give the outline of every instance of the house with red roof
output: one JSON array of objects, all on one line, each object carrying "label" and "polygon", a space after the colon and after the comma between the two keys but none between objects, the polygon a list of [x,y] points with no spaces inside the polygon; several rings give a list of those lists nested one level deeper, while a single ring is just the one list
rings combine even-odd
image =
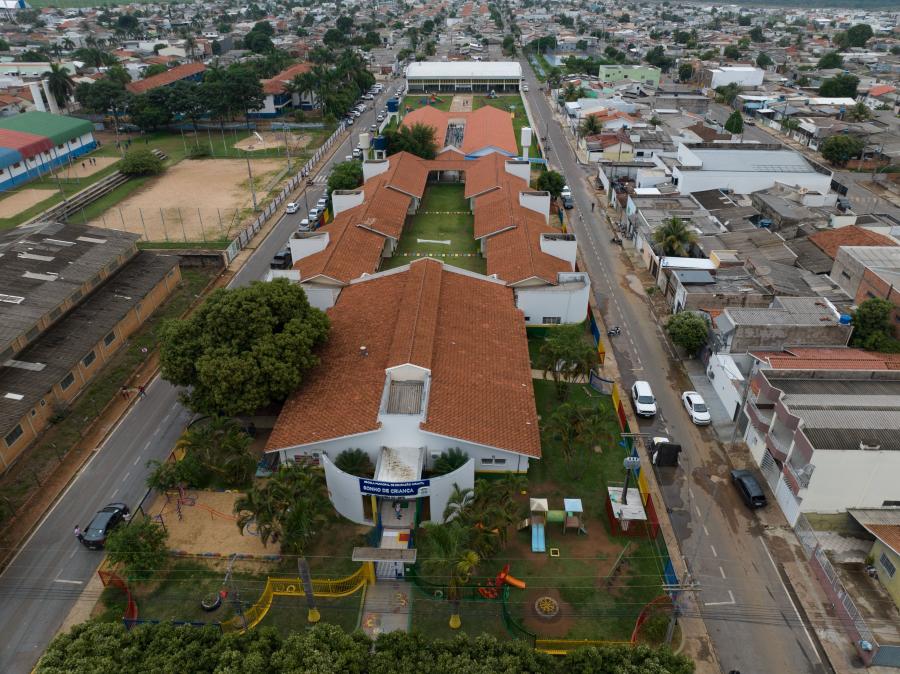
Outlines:
[{"label": "house with red roof", "polygon": [[130,82],[126,85],[126,89],[133,94],[141,94],[156,88],[168,86],[178,81],[201,81],[206,68],[204,64],[195,62],[180,65],[170,69],[165,72],[141,80]]},{"label": "house with red roof", "polygon": [[510,113],[491,106],[484,106],[473,111],[453,112],[441,111],[429,104],[407,112],[400,125],[410,127],[416,124],[422,124],[432,127],[435,131],[435,138],[440,151],[451,150],[467,157],[477,157],[494,152],[498,152],[511,157],[518,156],[518,147]]},{"label": "house with red roof", "polygon": [[870,87],[863,101],[867,106],[874,110],[886,106],[893,108],[898,104],[898,96],[897,89],[894,85],[888,84],[878,84]]},{"label": "house with red roof", "polygon": [[247,114],[249,118],[269,118],[278,116],[291,109],[311,109],[315,99],[312,92],[293,92],[291,85],[295,77],[310,71],[311,65],[307,63],[298,63],[290,66],[271,78],[261,81],[264,97],[264,101],[262,107]]}]

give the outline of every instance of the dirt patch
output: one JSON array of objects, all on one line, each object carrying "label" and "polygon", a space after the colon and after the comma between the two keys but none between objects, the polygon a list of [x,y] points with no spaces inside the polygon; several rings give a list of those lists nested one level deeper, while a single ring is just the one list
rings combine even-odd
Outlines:
[{"label": "dirt patch", "polygon": [[472,112],[473,95],[454,95],[451,101],[450,112]]},{"label": "dirt patch", "polygon": [[88,177],[119,161],[121,157],[79,157],[66,166],[56,172],[60,179],[72,179]]},{"label": "dirt patch", "polygon": [[52,196],[58,192],[54,189],[38,189],[26,188],[18,190],[11,195],[0,200],[0,218],[11,218]]},{"label": "dirt patch", "polygon": [[[138,233],[145,241],[185,241],[226,240],[234,237],[239,230],[244,216],[252,205],[246,162],[242,160],[213,159],[209,160],[185,160],[171,167],[163,174],[89,224],[95,226]],[[283,160],[253,160],[251,164],[258,200],[262,201],[265,195],[263,191],[284,165]]]},{"label": "dirt patch", "polygon": [[152,516],[160,517],[168,532],[168,545],[170,549],[195,554],[213,553],[227,555],[235,553],[261,555],[279,554],[277,546],[263,547],[254,525],[248,525],[243,534],[238,529],[233,511],[234,504],[240,493],[232,492],[187,491],[180,504],[178,494],[171,494],[168,499],[163,495],[158,496],[147,512]]},{"label": "dirt patch", "polygon": [[[524,627],[532,633],[539,634],[541,638],[564,638],[576,624],[576,617],[572,606],[563,600],[556,588],[541,588],[526,591],[523,600],[526,607],[524,614]],[[557,615],[551,618],[540,618],[534,604],[541,597],[549,597],[557,602],[559,609]],[[516,601],[520,600],[516,596]]]},{"label": "dirt patch", "polygon": [[312,137],[306,134],[296,134],[288,132],[286,137],[284,133],[272,132],[261,132],[262,142],[254,133],[234,144],[234,148],[250,151],[285,148],[285,137],[289,146],[292,151],[298,151],[303,149],[308,146],[312,139]]}]

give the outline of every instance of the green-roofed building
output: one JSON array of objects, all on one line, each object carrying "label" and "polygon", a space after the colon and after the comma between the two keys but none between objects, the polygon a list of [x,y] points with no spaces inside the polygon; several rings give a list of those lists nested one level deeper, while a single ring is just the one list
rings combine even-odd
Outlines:
[{"label": "green-roofed building", "polygon": [[56,167],[74,162],[76,158],[89,152],[96,147],[92,124],[84,120],[68,116],[35,111],[0,119],[0,193],[39,177]]}]

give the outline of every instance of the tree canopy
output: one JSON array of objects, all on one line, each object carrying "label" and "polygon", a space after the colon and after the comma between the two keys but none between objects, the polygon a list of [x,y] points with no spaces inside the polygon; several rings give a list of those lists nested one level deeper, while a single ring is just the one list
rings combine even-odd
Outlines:
[{"label": "tree canopy", "polygon": [[742,134],[744,125],[742,113],[736,110],[737,111],[732,112],[726,121],[724,126],[725,130],[733,134],[738,135]]},{"label": "tree canopy", "polygon": [[831,51],[822,56],[819,60],[817,66],[820,69],[829,69],[840,68],[843,64],[843,59],[839,52],[835,51]]},{"label": "tree canopy", "polygon": [[851,344],[867,350],[894,353],[900,352],[900,340],[896,339],[891,320],[894,307],[892,303],[880,298],[870,298],[859,305],[853,315],[853,324],[854,328]]},{"label": "tree canopy", "polygon": [[695,313],[685,311],[674,315],[667,321],[666,330],[674,343],[687,351],[690,355],[695,355],[708,340],[708,324],[704,318]]},{"label": "tree canopy", "polygon": [[129,578],[146,579],[153,577],[154,573],[165,565],[168,555],[166,544],[167,538],[166,530],[159,524],[149,519],[122,524],[110,533],[105,543],[106,558],[113,564],[121,564]]},{"label": "tree canopy", "polygon": [[338,164],[333,168],[328,178],[327,186],[329,197],[334,190],[352,190],[362,184],[363,178],[362,163],[359,161],[346,161]]},{"label": "tree canopy", "polygon": [[552,199],[558,199],[565,185],[565,179],[559,172],[552,170],[544,170],[538,177],[536,183],[537,189],[549,192]]},{"label": "tree canopy", "polygon": [[666,55],[664,47],[662,45],[658,45],[648,50],[643,59],[648,63],[657,67],[664,72],[668,72],[669,68],[674,64],[674,59]]},{"label": "tree canopy", "polygon": [[320,361],[314,351],[327,339],[329,323],[325,314],[310,305],[303,289],[284,278],[267,283],[254,282],[250,286],[232,289],[218,288],[188,319],[167,321],[161,328],[161,368],[164,378],[176,385],[190,388],[182,394],[186,403],[194,412],[232,416],[252,412],[271,403],[284,400],[302,381],[306,373]]},{"label": "tree canopy", "polygon": [[161,173],[164,168],[163,161],[152,152],[149,148],[143,147],[135,147],[128,150],[125,155],[118,168],[120,172],[126,175],[138,176],[145,175],[155,175]]},{"label": "tree canopy", "polygon": [[857,89],[859,82],[859,78],[854,75],[848,74],[839,74],[832,78],[827,79],[823,81],[819,89],[819,94],[824,97],[853,98],[857,97]]},{"label": "tree canopy", "polygon": [[689,657],[646,646],[614,645],[578,649],[559,659],[534,650],[521,640],[500,641],[488,635],[472,638],[462,634],[452,640],[431,640],[419,633],[392,632],[381,635],[374,643],[362,633],[347,634],[337,626],[323,623],[283,638],[275,628],[265,627],[242,633],[223,634],[215,627],[196,628],[161,624],[142,625],[127,631],[122,623],[85,622],[54,638],[38,665],[37,674],[62,674],[70,672],[151,671],[192,672],[203,662],[203,672],[316,672],[320,674],[392,674],[396,672],[490,674],[497,672],[541,672],[547,674],[618,674],[644,672],[656,674],[691,674],[695,668]]},{"label": "tree canopy", "polygon": [[388,130],[384,132],[387,143],[387,154],[391,155],[403,151],[410,153],[425,159],[432,159],[437,155],[438,146],[435,136],[435,128],[422,123],[416,123],[410,126],[404,125],[396,129]]},{"label": "tree canopy", "polygon": [[688,227],[687,223],[677,216],[673,216],[667,220],[652,233],[653,242],[660,248],[663,255],[674,256],[687,256],[691,245],[696,241],[696,233]]},{"label": "tree canopy", "polygon": [[864,142],[860,139],[853,136],[843,135],[835,135],[826,139],[821,145],[819,149],[823,157],[831,163],[837,166],[845,166],[850,159],[858,157],[864,148]]},{"label": "tree canopy", "polygon": [[856,24],[846,31],[834,34],[833,42],[840,48],[858,47],[864,47],[868,40],[872,38],[874,33],[870,25],[866,24]]}]

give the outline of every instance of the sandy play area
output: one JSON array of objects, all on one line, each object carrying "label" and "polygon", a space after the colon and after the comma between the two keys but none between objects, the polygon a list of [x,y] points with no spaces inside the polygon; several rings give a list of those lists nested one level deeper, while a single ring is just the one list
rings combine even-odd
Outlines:
[{"label": "sandy play area", "polygon": [[83,178],[91,175],[119,161],[120,157],[97,157],[93,158],[94,163],[92,164],[88,156],[78,158],[70,165],[64,166],[57,172],[60,178],[67,179]]},{"label": "sandy play area", "polygon": [[473,95],[454,95],[451,101],[450,112],[472,112]]},{"label": "sandy play area", "polygon": [[41,189],[23,188],[14,191],[10,196],[3,197],[0,201],[0,218],[11,218],[56,194],[57,190],[51,189]]},{"label": "sandy play area", "polygon": [[[127,231],[140,234],[145,241],[187,241],[226,240],[234,237],[240,228],[244,210],[252,207],[247,171],[247,163],[243,160],[221,159],[185,160],[169,168],[160,176],[149,181],[146,185],[90,223],[96,226]],[[283,159],[251,160],[258,200],[262,201],[264,189],[285,165]]]},{"label": "sandy play area", "polygon": [[[241,140],[234,144],[234,148],[250,151],[254,151],[278,148],[283,148],[285,145],[285,136],[284,132],[260,132],[259,134],[263,139],[263,143],[253,134],[246,138]],[[312,140],[311,136],[304,134],[294,134],[289,131],[287,134],[287,140],[292,151],[298,151],[304,149]]]},{"label": "sandy play area", "polygon": [[251,524],[242,536],[238,530],[233,513],[234,502],[239,497],[238,493],[189,490],[185,494],[185,503],[181,505],[182,520],[178,517],[177,494],[170,495],[168,503],[165,496],[159,495],[147,511],[151,516],[162,515],[163,522],[168,532],[168,548],[193,554],[214,553],[229,555],[233,553],[264,555],[279,554],[278,545],[263,546],[254,528]]}]

